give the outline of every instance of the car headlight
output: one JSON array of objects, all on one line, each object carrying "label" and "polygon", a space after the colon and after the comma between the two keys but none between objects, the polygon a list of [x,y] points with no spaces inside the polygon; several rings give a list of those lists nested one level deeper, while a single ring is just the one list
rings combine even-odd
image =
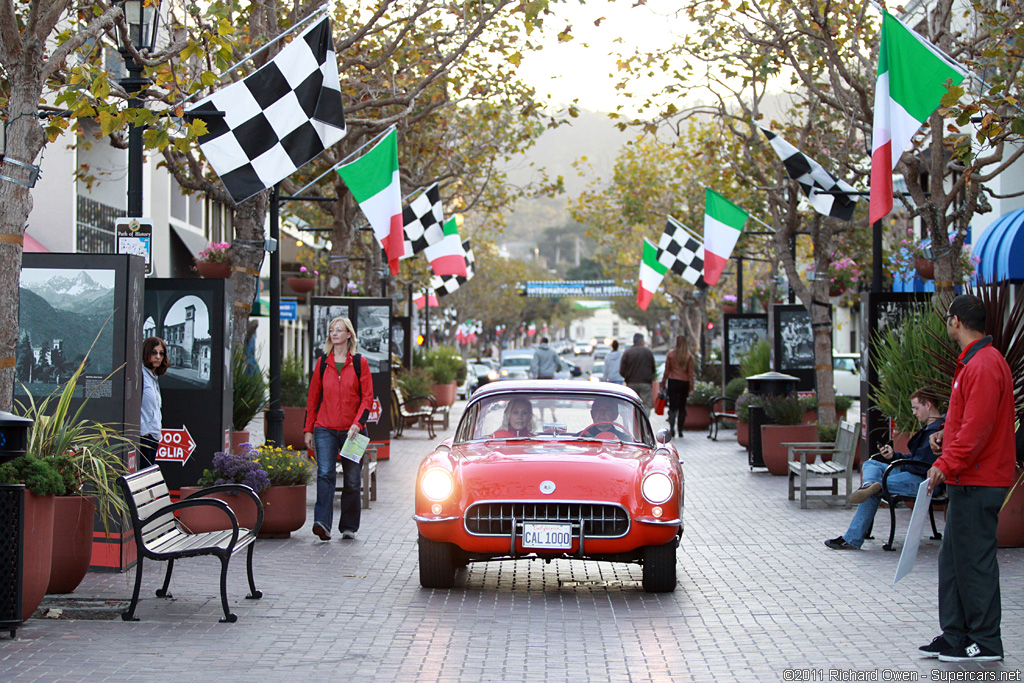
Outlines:
[{"label": "car headlight", "polygon": [[435,501],[441,501],[446,499],[452,494],[454,487],[452,476],[447,471],[440,469],[431,469],[423,475],[420,484],[421,491],[426,498]]},{"label": "car headlight", "polygon": [[656,504],[661,504],[669,500],[673,493],[674,487],[670,477],[658,471],[647,476],[642,482],[641,489],[644,498],[651,503]]},{"label": "car headlight", "polygon": [[486,374],[488,375],[486,375],[489,380],[493,381],[498,379],[498,374],[496,371],[492,370],[491,371]]}]

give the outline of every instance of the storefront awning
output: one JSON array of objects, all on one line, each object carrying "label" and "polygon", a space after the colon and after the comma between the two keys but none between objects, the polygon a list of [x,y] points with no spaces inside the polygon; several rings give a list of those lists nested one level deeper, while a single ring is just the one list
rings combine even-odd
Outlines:
[{"label": "storefront awning", "polygon": [[1024,224],[1024,209],[1018,209],[1002,216],[990,225],[976,242],[973,253],[979,260],[977,271],[980,280],[988,283],[1006,281],[1017,283],[1024,282]]},{"label": "storefront awning", "polygon": [[200,252],[208,247],[209,243],[205,235],[173,224],[169,225],[175,234],[181,241],[192,256],[196,257]]}]

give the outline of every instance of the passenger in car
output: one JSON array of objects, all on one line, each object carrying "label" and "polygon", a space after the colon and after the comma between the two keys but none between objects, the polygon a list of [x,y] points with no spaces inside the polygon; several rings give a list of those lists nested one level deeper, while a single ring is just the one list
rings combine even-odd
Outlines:
[{"label": "passenger in car", "polygon": [[534,419],[532,402],[524,398],[513,398],[508,403],[504,412],[500,429],[491,436],[498,438],[505,438],[528,437],[533,436],[536,429]]}]

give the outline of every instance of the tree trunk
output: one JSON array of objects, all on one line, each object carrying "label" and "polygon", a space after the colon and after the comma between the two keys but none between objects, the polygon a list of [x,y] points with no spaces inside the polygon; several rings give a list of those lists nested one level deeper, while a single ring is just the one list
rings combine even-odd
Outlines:
[{"label": "tree trunk", "polygon": [[234,300],[232,310],[232,346],[243,346],[249,333],[249,317],[256,294],[260,268],[264,254],[263,248],[270,190],[260,193],[236,206],[234,222],[235,238],[228,253],[233,267],[231,278],[234,285]]}]

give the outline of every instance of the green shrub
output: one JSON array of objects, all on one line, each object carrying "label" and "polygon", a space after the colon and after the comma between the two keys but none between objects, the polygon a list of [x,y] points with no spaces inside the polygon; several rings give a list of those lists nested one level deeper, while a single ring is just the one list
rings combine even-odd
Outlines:
[{"label": "green shrub", "polygon": [[283,358],[281,370],[281,405],[289,407],[305,407],[308,395],[308,379],[305,373],[303,362],[293,354]]},{"label": "green shrub", "polygon": [[67,486],[63,477],[54,464],[54,460],[50,458],[40,458],[30,454],[20,457],[16,457],[9,461],[0,465],[0,483],[7,484],[24,484],[29,491],[38,496],[55,495],[66,495]]},{"label": "green shrub", "polygon": [[767,339],[763,339],[752,346],[745,355],[740,358],[740,373],[743,378],[764,373],[770,371],[770,347]]},{"label": "green shrub", "polygon": [[851,408],[853,403],[853,399],[847,396],[839,396],[838,394],[835,398],[835,406],[837,414],[845,412]]},{"label": "green shrub", "polygon": [[763,398],[765,411],[772,423],[779,425],[797,425],[802,423],[805,411],[799,398],[794,395],[788,396],[780,396],[770,395]]},{"label": "green shrub", "polygon": [[725,389],[725,395],[730,398],[736,399],[747,389],[747,383],[745,377],[737,377],[727,382]]},{"label": "green shrub", "polygon": [[835,442],[838,431],[838,425],[818,424],[818,442]]},{"label": "green shrub", "polygon": [[818,407],[817,395],[811,395],[809,396],[800,397],[800,402],[804,412],[812,411],[816,411]]},{"label": "green shrub", "polygon": [[417,396],[428,396],[432,395],[431,379],[426,370],[420,367],[415,367],[411,370],[405,371],[395,377],[397,383],[401,386],[406,398]]},{"label": "green shrub", "polygon": [[749,423],[749,410],[751,406],[763,406],[762,396],[754,395],[744,391],[736,400],[736,408],[737,418],[739,422]]},{"label": "green shrub", "polygon": [[253,368],[243,348],[237,345],[233,354],[233,397],[232,426],[235,431],[244,431],[249,424],[267,406],[267,382],[262,372],[257,368]]},{"label": "green shrub", "polygon": [[691,389],[690,393],[687,398],[687,405],[702,406],[707,406],[711,399],[719,395],[717,386],[708,382],[697,381]]},{"label": "green shrub", "polygon": [[439,346],[432,348],[426,355],[425,362],[434,384],[448,384],[455,381],[460,383],[465,380],[467,370],[463,360],[455,348],[448,346]]}]

